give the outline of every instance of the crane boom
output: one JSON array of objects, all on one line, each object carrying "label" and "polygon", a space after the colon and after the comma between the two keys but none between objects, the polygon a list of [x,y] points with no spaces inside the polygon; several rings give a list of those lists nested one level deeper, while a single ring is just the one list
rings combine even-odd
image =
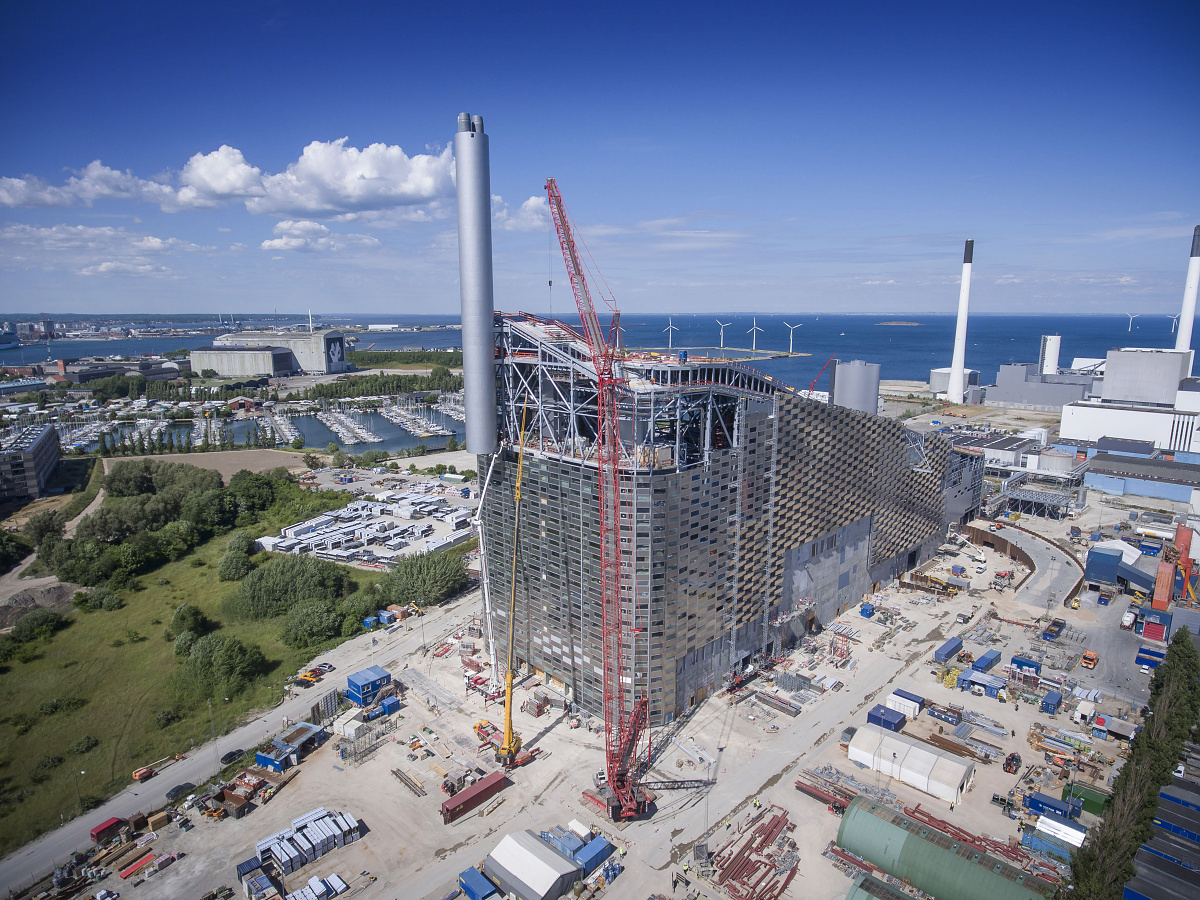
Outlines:
[{"label": "crane boom", "polygon": [[523,406],[514,493],[513,549],[510,598],[508,609],[507,655],[504,688],[504,725],[502,742],[496,754],[497,761],[509,768],[514,765],[521,746],[521,738],[513,731],[512,711],[513,701],[515,624],[521,495],[526,432],[525,425],[525,412],[527,408]]},{"label": "crane boom", "polygon": [[628,709],[621,673],[625,654],[622,615],[620,558],[620,505],[618,415],[618,392],[625,379],[615,371],[614,361],[617,354],[615,328],[610,330],[611,338],[606,338],[601,328],[561,194],[553,177],[546,181],[548,202],[597,377],[597,425],[596,438],[600,500],[599,519],[601,551],[601,598],[604,720],[606,745],[606,791],[609,810],[614,819],[632,818],[644,810],[645,796],[637,782],[636,754],[644,734],[648,734],[648,702],[643,696]]}]

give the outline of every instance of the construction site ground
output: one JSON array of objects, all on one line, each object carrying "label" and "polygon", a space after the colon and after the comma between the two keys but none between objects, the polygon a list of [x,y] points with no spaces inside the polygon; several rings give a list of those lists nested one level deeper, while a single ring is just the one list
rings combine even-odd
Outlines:
[{"label": "construction site ground", "polygon": [[[130,898],[189,898],[225,883],[236,887],[234,865],[254,854],[254,844],[317,806],[353,813],[368,831],[361,841],[339,848],[290,876],[288,887],[335,871],[365,898],[442,898],[463,869],[481,862],[507,832],[528,828],[536,832],[575,819],[591,824],[627,851],[624,871],[604,895],[617,898],[672,894],[672,881],[701,839],[718,851],[754,811],[754,799],[788,812],[799,854],[798,870],[784,897],[842,897],[851,882],[820,854],[835,836],[841,820],[793,786],[801,771],[830,765],[868,786],[891,790],[904,805],[920,807],[967,830],[1004,839],[1017,834],[1015,823],[989,802],[993,793],[1006,794],[1018,781],[997,763],[977,764],[975,782],[963,802],[950,811],[949,804],[850,764],[838,742],[845,726],[865,724],[867,711],[897,687],[989,716],[1010,736],[976,735],[1035,764],[1042,761],[1026,741],[1032,724],[1069,728],[1069,706],[1052,722],[1031,703],[1004,703],[947,688],[933,673],[932,652],[949,637],[976,629],[993,606],[998,617],[987,620],[986,644],[965,643],[977,655],[994,646],[1006,662],[1014,652],[1036,652],[1034,630],[1001,621],[1031,622],[1046,609],[990,590],[939,600],[919,591],[890,589],[872,599],[887,612],[866,620],[853,608],[814,639],[815,655],[798,648],[778,671],[828,676],[844,685],[805,703],[795,719],[761,704],[747,694],[771,689],[770,676],[757,678],[741,694],[713,696],[686,718],[653,732],[656,754],[649,779],[699,779],[711,782],[706,789],[662,792],[652,817],[614,827],[583,795],[604,759],[602,733],[572,727],[560,707],[536,718],[518,709],[513,718],[526,746],[542,750],[532,763],[514,771],[508,789],[450,826],[440,820],[441,776],[429,763],[446,764],[440,756],[414,763],[404,742],[427,727],[456,755],[489,770],[496,768],[471,731],[480,718],[502,724],[503,707],[466,693],[457,647],[441,656],[421,654],[422,631],[434,651],[482,611],[475,593],[390,635],[363,636],[319,658],[339,666],[313,697],[371,661],[409,684],[396,730],[358,765],[339,758],[335,736],[300,764],[299,774],[268,803],[239,820],[215,821],[190,813],[195,828],[185,834],[170,824],[152,845],[157,852],[182,851],[185,857],[137,887],[111,876],[104,885]],[[1086,685],[1106,691],[1101,708],[1123,715],[1140,702],[1138,696],[1110,699],[1103,666],[1084,674],[1075,663],[1094,635],[1118,635],[1109,664],[1129,667],[1139,639],[1116,628],[1124,604],[1059,612],[1072,626],[1051,653]],[[827,650],[839,630],[847,635],[848,663],[836,668]],[[908,734],[927,735],[943,724],[924,714],[905,728]],[[984,587],[995,568],[1012,564],[987,550],[988,572],[974,577]],[[419,796],[392,774],[395,768],[421,783],[426,796]],[[518,707],[541,683],[526,679],[515,692]],[[725,897],[720,888],[698,882],[702,897]],[[1047,793],[1059,793],[1058,771],[1048,771]],[[955,624],[955,614],[975,609],[970,624]],[[1101,744],[1107,757],[1118,758],[1116,744]]]}]

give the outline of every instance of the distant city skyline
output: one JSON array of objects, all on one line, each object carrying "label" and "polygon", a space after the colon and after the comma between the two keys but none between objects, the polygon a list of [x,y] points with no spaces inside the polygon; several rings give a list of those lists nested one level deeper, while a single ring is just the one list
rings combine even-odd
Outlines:
[{"label": "distant city skyline", "polygon": [[6,9],[2,112],[10,139],[0,146],[0,317],[24,319],[46,314],[223,313],[286,307],[371,315],[458,314],[457,249],[451,140],[459,111],[481,114],[491,135],[496,307],[571,315],[574,303],[546,214],[542,182],[553,174],[605,280],[627,313],[776,313],[954,314],[963,239],[976,240],[972,313],[1178,313],[1192,229],[1200,220],[1200,177],[1193,160],[1200,133],[1194,97],[1200,66],[1193,44],[1200,16],[1194,4],[967,7],[927,3],[836,8],[813,4],[674,7],[646,5],[589,10],[537,4],[504,9],[453,3],[431,8],[380,8],[361,20],[312,3],[211,4],[200,10],[131,2],[111,9],[70,2]]}]

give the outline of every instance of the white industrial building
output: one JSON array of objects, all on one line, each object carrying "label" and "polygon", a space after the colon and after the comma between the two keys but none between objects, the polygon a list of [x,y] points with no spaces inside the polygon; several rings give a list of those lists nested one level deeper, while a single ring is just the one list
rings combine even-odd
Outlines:
[{"label": "white industrial building", "polygon": [[973,778],[974,770],[973,762],[920,741],[871,724],[858,726],[847,748],[850,761],[893,778],[949,803],[959,802]]},{"label": "white industrial building", "polygon": [[1105,363],[1100,398],[1068,404],[1063,407],[1060,428],[1060,440],[1097,441],[1104,437],[1133,439],[1152,442],[1156,449],[1200,452],[1197,416],[1200,412],[1200,379],[1191,377],[1193,350],[1123,348],[1109,351]]},{"label": "white industrial building", "polygon": [[514,896],[520,900],[556,900],[569,892],[582,873],[580,866],[529,830],[506,835],[484,861],[483,872],[503,893]]},{"label": "white industrial building", "polygon": [[191,371],[200,373],[206,370],[213,370],[223,377],[285,377],[297,371],[292,351],[285,347],[262,346],[258,347],[236,347],[214,346],[210,348],[200,348],[190,352]]},{"label": "white industrial building", "polygon": [[310,332],[239,332],[221,335],[214,339],[213,349],[224,348],[252,349],[277,348],[290,352],[292,358],[289,371],[301,371],[312,374],[326,374],[346,372],[346,342],[342,332],[333,330],[318,330]]}]

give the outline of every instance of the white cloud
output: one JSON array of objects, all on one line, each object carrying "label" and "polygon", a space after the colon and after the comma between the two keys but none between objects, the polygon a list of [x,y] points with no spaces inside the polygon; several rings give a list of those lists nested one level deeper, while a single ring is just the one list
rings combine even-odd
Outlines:
[{"label": "white cloud", "polygon": [[505,231],[522,232],[543,231],[549,227],[549,209],[545,196],[535,195],[524,201],[516,212],[512,212],[501,196],[493,195],[492,199],[494,227]]},{"label": "white cloud", "polygon": [[178,187],[109,168],[96,159],[61,185],[52,185],[33,175],[0,178],[0,207],[61,207],[91,204],[99,199],[123,199],[155,203],[166,212],[215,207],[231,202],[243,202],[250,212],[292,217],[340,217],[346,219],[385,210],[404,209],[417,220],[445,215],[441,201],[454,194],[453,157],[449,146],[439,154],[407,155],[400,146],[377,143],[361,149],[346,145],[348,137],[333,141],[314,141],[305,147],[299,159],[279,174],[266,174],[248,162],[239,149],[224,145],[209,153],[192,155],[178,175]]},{"label": "white cloud", "polygon": [[861,283],[864,285],[893,285],[899,283],[894,279],[889,279],[887,280],[868,280]]},{"label": "white cloud", "polygon": [[356,247],[362,248],[379,246],[380,242],[372,236],[361,234],[338,234],[331,232],[327,226],[311,220],[285,220],[276,224],[273,230],[278,237],[263,241],[260,248],[264,250],[304,252],[335,252]]},{"label": "white cloud", "polygon": [[41,226],[11,224],[0,228],[0,258],[11,268],[65,269],[84,275],[170,275],[170,268],[156,261],[165,257],[176,257],[185,253],[212,252],[215,248],[202,246],[176,238],[167,238],[127,231],[122,227],[69,225]]}]

